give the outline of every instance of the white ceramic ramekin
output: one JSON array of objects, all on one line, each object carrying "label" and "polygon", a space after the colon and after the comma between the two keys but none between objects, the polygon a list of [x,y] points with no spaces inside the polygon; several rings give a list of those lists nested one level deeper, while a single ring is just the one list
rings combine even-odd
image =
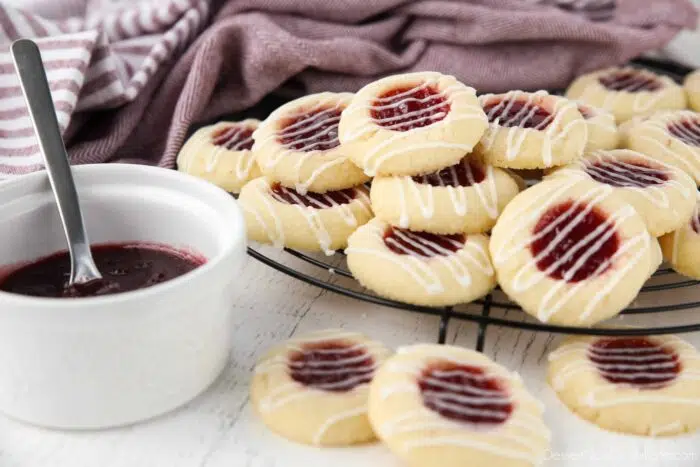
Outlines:
[{"label": "white ceramic ramekin", "polygon": [[[227,362],[230,345],[230,319],[236,294],[236,278],[245,260],[245,224],[234,198],[214,186],[178,172],[139,165],[107,164],[75,167],[74,172],[91,243],[133,242],[155,242],[194,251],[207,258],[206,264],[173,280],[143,290],[94,298],[70,299],[35,298],[0,292],[0,411],[15,418],[41,426],[76,429],[99,428],[127,424],[162,414],[192,399],[214,380]],[[0,265],[29,261],[67,248],[46,174],[42,172],[0,183]]]}]

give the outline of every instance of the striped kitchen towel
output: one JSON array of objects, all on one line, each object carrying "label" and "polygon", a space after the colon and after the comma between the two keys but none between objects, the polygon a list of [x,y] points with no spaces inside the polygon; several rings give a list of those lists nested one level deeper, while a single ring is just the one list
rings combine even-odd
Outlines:
[{"label": "striped kitchen towel", "polygon": [[[207,0],[169,0],[136,3],[132,1],[85,1],[72,11],[83,15],[60,19],[61,9],[69,7],[66,2],[58,0],[43,3],[54,10],[58,19],[49,19],[0,4],[0,174],[8,176],[26,173],[43,167],[41,157],[9,51],[12,40],[24,37],[33,38],[40,48],[56,109],[59,125],[67,140],[77,131],[89,124],[83,116],[89,115],[86,111],[113,109],[133,100],[157,77],[159,69],[166,67],[180,55],[202,29],[207,20],[209,5]],[[50,8],[46,16],[52,16]]]},{"label": "striped kitchen towel", "polygon": [[[46,65],[72,163],[127,161],[174,167],[178,152],[192,126],[248,109],[279,88],[297,94],[324,91],[353,91],[370,81],[387,74],[432,70],[451,74],[482,92],[563,87],[578,75],[597,68],[623,63],[645,52],[662,48],[684,28],[694,28],[699,15],[689,0],[149,0],[135,4],[135,0],[4,0],[0,10],[0,95],[0,178],[25,173],[42,167],[8,52],[10,41],[21,36],[37,37]],[[30,6],[34,14],[8,8],[8,3]]]}]

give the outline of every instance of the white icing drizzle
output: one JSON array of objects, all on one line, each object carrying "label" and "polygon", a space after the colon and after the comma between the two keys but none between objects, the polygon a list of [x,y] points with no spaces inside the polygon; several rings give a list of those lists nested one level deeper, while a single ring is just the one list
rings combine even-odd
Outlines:
[{"label": "white icing drizzle", "polygon": [[687,226],[678,230],[673,233],[673,243],[671,261],[675,265],[678,260],[678,253],[680,246],[680,244],[684,237],[683,232],[686,232],[690,235],[700,235],[700,191],[696,191],[696,203],[693,214]]},{"label": "white icing drizzle", "polygon": [[[438,82],[430,83],[426,81],[403,92],[398,94],[386,97],[378,97],[374,101],[367,109],[371,112],[377,112],[390,109],[401,109],[409,103],[423,104],[432,100],[438,100],[438,102],[429,106],[415,111],[400,113],[392,117],[386,117],[379,119],[373,118],[374,123],[388,130],[399,131],[402,126],[409,125],[414,125],[430,121],[429,125],[441,120],[445,118],[450,112],[435,112],[449,103],[445,92],[439,92],[435,94],[430,94],[422,98],[408,97],[412,94],[423,91]],[[456,90],[457,86],[452,86],[447,90],[453,90],[452,96],[456,95],[461,92]]]},{"label": "white icing drizzle", "polygon": [[365,417],[367,412],[367,407],[363,405],[364,406],[355,407],[336,414],[328,418],[319,428],[312,438],[312,443],[316,445],[322,444],[323,439],[330,428],[340,422],[358,417]]},{"label": "white icing drizzle", "polygon": [[[696,182],[700,182],[700,147],[688,145],[669,131],[668,125],[678,121],[689,120],[696,126],[700,118],[696,112],[688,111],[675,111],[659,113],[639,123],[631,131],[635,133],[634,137],[642,141],[648,146],[653,146],[686,172],[692,176]],[[667,142],[669,138],[684,144],[670,148]],[[696,129],[700,133],[700,126]]]},{"label": "white icing drizzle", "polygon": [[[252,147],[253,141],[252,132],[247,136],[242,137],[248,128],[242,125],[232,125],[216,136],[215,138],[212,133],[212,143],[218,146],[222,146],[231,151],[240,151],[244,149]],[[218,139],[220,142],[216,143]]]},{"label": "white icing drizzle", "polygon": [[[550,434],[543,421],[523,408],[531,404],[541,409],[542,405],[522,388],[514,385],[507,385],[506,393],[458,385],[435,378],[430,379],[431,387],[439,387],[446,392],[431,394],[428,390],[422,393],[418,383],[425,366],[435,358],[459,365],[476,366],[485,369],[484,375],[468,374],[471,379],[497,379],[505,383],[519,381],[517,377],[490,367],[484,363],[438,353],[429,360],[418,358],[414,361],[390,362],[386,367],[390,372],[408,376],[408,381],[384,388],[380,393],[383,401],[398,395],[408,395],[413,400],[422,401],[424,397],[434,400],[439,396],[441,408],[448,408],[452,411],[473,416],[485,415],[489,417],[503,415],[504,422],[493,424],[477,424],[450,419],[427,407],[423,403],[412,410],[398,414],[383,423],[378,430],[384,439],[402,435],[401,448],[406,454],[417,448],[433,446],[454,446],[491,453],[505,458],[522,460],[538,466],[545,452],[541,447],[549,442]],[[503,413],[477,407],[485,404],[513,404],[513,409],[509,416]],[[443,377],[455,372],[444,371]],[[470,394],[458,394],[446,391],[456,391]],[[471,405],[464,406],[458,402]],[[437,376],[441,375],[437,372],[433,372]]]},{"label": "white icing drizzle", "polygon": [[[646,90],[641,89],[651,84],[655,85],[659,82],[655,75],[650,72],[647,72],[643,70],[637,70],[633,72],[629,72],[628,76],[624,79],[615,79],[613,83],[617,89],[614,91],[624,91],[632,93],[643,91],[650,92]],[[610,74],[625,74],[615,71],[614,71]],[[606,75],[602,75],[599,79],[604,77]],[[601,83],[607,89],[608,87]]]},{"label": "white icing drizzle", "polygon": [[[634,95],[632,106],[633,112],[645,112],[650,110],[656,106],[660,100],[665,97],[668,84],[658,76],[650,71],[631,68],[615,68],[607,71],[596,76],[594,80],[585,88],[579,99],[587,102],[592,94],[597,94],[602,87],[607,93],[601,107],[606,110],[613,110],[616,106],[616,102],[620,97],[625,96]],[[630,71],[629,84],[623,84],[619,90],[613,90],[609,89],[599,82],[599,78],[612,74],[623,74]],[[653,91],[636,91],[644,83],[635,83],[632,81],[639,76],[648,79],[652,78],[659,83],[659,88]]]},{"label": "white icing drizzle", "polygon": [[[355,366],[373,357],[368,351],[369,347],[363,343],[348,346],[344,348],[322,349],[310,349],[316,354],[321,354],[334,357],[336,360],[320,361],[291,361],[287,355],[270,359],[256,368],[256,374],[261,374],[282,369],[287,369],[300,376],[321,377],[333,375],[345,377],[344,379],[334,382],[329,382],[314,384],[311,388],[324,391],[331,391],[350,386],[356,387],[362,384],[368,384],[364,381],[372,376],[377,367],[377,362],[373,360],[371,365]],[[289,346],[289,352],[304,352],[308,350],[301,347]],[[351,356],[345,355],[359,351],[361,355]],[[329,342],[335,342],[335,339],[330,339]]]},{"label": "white icing drizzle", "polygon": [[[562,390],[569,384],[577,384],[571,379],[582,373],[598,375],[613,374],[613,370],[639,370],[629,374],[630,378],[644,376],[648,378],[658,377],[661,381],[666,377],[667,384],[655,388],[651,385],[639,386],[610,382],[602,378],[600,383],[593,389],[582,395],[580,399],[582,404],[595,408],[613,407],[618,405],[650,403],[657,404],[682,404],[694,406],[700,405],[700,399],[695,396],[686,397],[678,395],[679,391],[667,392],[667,388],[682,385],[689,381],[700,381],[700,372],[695,365],[689,369],[688,362],[696,362],[700,360],[700,356],[692,345],[674,336],[663,336],[653,338],[652,342],[656,342],[658,347],[628,349],[620,348],[595,348],[591,346],[601,338],[582,338],[566,343],[550,354],[549,359],[551,363],[564,358],[570,360],[552,375],[552,384],[555,390]],[[661,348],[668,348],[674,351],[680,363],[680,372],[671,381],[667,379],[671,374],[653,372],[649,370],[669,368],[673,364],[671,357],[663,358]],[[649,427],[652,436],[673,430],[681,422],[676,422],[658,427]],[[605,360],[603,364],[593,362],[588,355],[595,355]],[[626,377],[623,373],[615,372],[613,376],[617,378]],[[640,353],[643,355],[629,355],[632,353]],[[652,357],[652,352],[658,352]],[[659,363],[644,363],[655,361]]]},{"label": "white icing drizzle", "polygon": [[[693,194],[689,187],[678,181],[674,175],[674,169],[669,165],[638,152],[617,150],[613,152],[601,151],[595,151],[585,158],[578,161],[571,167],[567,167],[559,170],[562,175],[586,179],[592,179],[599,183],[604,183],[597,180],[593,176],[611,180],[622,186],[610,186],[615,190],[621,190],[632,191],[641,195],[659,208],[670,210],[677,214],[677,206],[669,199],[669,192],[673,191],[678,192],[684,199],[689,199]],[[644,182],[648,182],[653,184],[638,187],[640,178]],[[639,161],[649,167],[635,165],[634,161]],[[660,179],[657,172],[666,177],[666,180]]]},{"label": "white icing drizzle", "polygon": [[[283,352],[261,361],[255,368],[255,374],[267,374],[271,372],[292,368],[297,369],[300,373],[317,375],[342,374],[349,375],[349,379],[362,379],[366,374],[374,371],[380,363],[375,360],[371,365],[355,368],[349,368],[347,372],[342,366],[359,363],[371,357],[378,351],[383,348],[381,344],[372,341],[352,342],[358,338],[356,333],[343,334],[339,332],[335,334],[324,334],[315,338],[311,337],[302,341],[289,341],[282,346]],[[316,362],[312,361],[302,363],[289,361],[289,354],[304,352],[307,345],[319,344],[327,342],[347,342],[348,346],[342,349],[312,349],[316,354],[341,355],[352,352],[361,351],[361,356],[347,357],[333,361]],[[315,385],[312,389],[334,389],[335,386]],[[338,368],[326,368],[335,366]]]},{"label": "white icing drizzle", "polygon": [[[680,121],[670,122],[667,128],[667,132],[672,136],[684,142],[685,144],[696,147],[700,146],[700,115],[697,115],[693,118],[678,119]],[[677,134],[674,134],[669,126],[673,127]]]},{"label": "white icing drizzle", "polygon": [[225,144],[219,145],[214,144],[214,134],[218,132],[223,128],[228,136],[227,141],[236,141],[240,133],[255,125],[251,119],[241,122],[222,122],[199,130],[193,134],[178,159],[178,165],[184,172],[191,173],[193,166],[199,158],[205,157],[204,173],[210,173],[214,172],[222,160],[229,157],[237,158],[235,174],[237,179],[243,181],[247,180],[254,165],[255,161],[252,150],[244,149],[252,140],[252,136],[236,142],[231,148],[227,148]]},{"label": "white icing drizzle", "polygon": [[[615,397],[619,391],[616,390],[613,385],[608,386],[603,386],[591,391],[581,398],[582,403],[590,407],[600,408],[616,406],[622,404],[679,404],[695,406],[700,406],[700,399],[695,394],[688,397],[680,396],[669,396],[657,393],[653,393],[647,391],[625,397]],[[693,379],[697,379],[700,375],[695,374]],[[690,378],[689,374],[686,379]]]},{"label": "white icing drizzle", "polygon": [[[599,138],[594,137],[604,132],[611,135],[618,135],[618,129],[614,116],[608,111],[577,101],[577,106],[580,112],[586,121],[588,132],[589,142],[595,143]],[[590,149],[587,144],[586,152]]]},{"label": "white icing drizzle", "polygon": [[[470,214],[468,199],[468,193],[473,192],[477,194],[480,204],[474,209],[483,209],[491,219],[495,219],[499,216],[498,203],[498,193],[493,166],[484,166],[485,179],[478,183],[474,183],[474,177],[470,163],[466,159],[459,163],[464,165],[468,179],[472,183],[468,186],[457,186],[445,185],[435,186],[425,183],[415,182],[411,176],[393,177],[392,182],[397,186],[395,191],[399,193],[401,210],[399,226],[405,228],[409,227],[409,204],[407,199],[411,197],[418,206],[421,216],[425,219],[432,219],[435,211],[434,190],[446,190],[449,195],[454,212],[457,216],[464,217]],[[458,176],[454,167],[450,167],[452,179],[457,180]],[[420,194],[422,189],[425,195]]]},{"label": "white icing drizzle", "polygon": [[384,244],[385,225],[370,223],[361,228],[371,229],[371,233],[378,238],[382,247],[377,249],[353,247],[346,248],[346,254],[360,254],[372,256],[392,262],[407,272],[429,294],[433,295],[441,293],[446,289],[438,274],[430,267],[430,261],[436,261],[441,263],[452,273],[455,280],[460,286],[467,288],[473,283],[472,277],[473,271],[490,276],[494,274],[493,268],[487,251],[478,243],[469,241],[469,236],[464,244],[450,239],[450,243],[461,248],[455,252],[446,249],[436,243],[400,230],[395,230],[395,236],[428,255],[432,249],[441,253],[426,259],[426,256],[407,249],[395,242],[394,245],[404,250],[407,254],[398,254],[391,251]]},{"label": "white icing drizzle", "polygon": [[[307,399],[316,399],[321,397],[340,398],[347,397],[348,392],[361,395],[356,399],[364,402],[359,405],[351,405],[345,410],[330,415],[317,429],[312,439],[313,444],[320,445],[329,429],[343,421],[359,417],[365,417],[367,411],[365,395],[368,389],[367,373],[373,374],[388,352],[380,343],[366,339],[360,334],[339,329],[330,329],[291,339],[281,345],[258,363],[254,370],[255,375],[263,375],[282,372],[288,373],[295,365],[301,371],[321,376],[331,374],[347,375],[347,379],[343,380],[344,385],[357,381],[359,383],[346,392],[332,392],[323,389],[333,389],[333,384],[305,386],[289,378],[289,382],[274,387],[260,400],[259,410],[264,413],[273,412],[292,402]],[[346,343],[348,347],[341,349],[312,349],[316,353],[340,355],[350,352],[361,350],[364,355],[320,362],[316,361],[305,361],[303,371],[299,362],[290,361],[290,356],[297,352],[303,352],[306,346],[325,342]],[[366,360],[371,357],[373,361],[372,366],[351,368],[342,367]]]},{"label": "white icing drizzle", "polygon": [[[657,383],[649,383],[646,387],[665,382],[675,377],[675,369],[678,365],[675,354],[665,353],[662,346],[657,345],[653,347],[632,349],[618,348],[603,348],[590,346],[588,350],[589,359],[596,359],[595,366],[600,374],[605,377],[631,381],[642,377]],[[621,373],[627,370],[631,371]]]},{"label": "white icing drizzle", "polygon": [[675,421],[668,424],[658,427],[651,427],[650,430],[649,435],[653,437],[659,436],[668,433],[676,433],[682,431],[683,425],[680,421]]},{"label": "white icing drizzle", "polygon": [[[266,120],[261,123],[259,128],[253,135],[255,142],[254,150],[272,152],[271,145],[276,153],[264,162],[264,168],[269,169],[273,168],[285,158],[294,157],[296,161],[294,166],[296,183],[295,190],[304,195],[310,186],[322,173],[335,166],[346,162],[346,157],[341,156],[329,158],[328,154],[335,150],[337,146],[327,150],[318,150],[320,145],[339,145],[337,133],[338,129],[339,115],[353,96],[349,93],[324,93],[325,95],[310,107],[303,106],[304,98],[281,107],[271,114]],[[278,139],[282,137],[293,138],[321,128],[321,126],[331,123],[330,127],[306,137],[294,140],[293,144],[303,144],[302,148],[296,149],[290,146],[283,146]],[[319,161],[319,155],[323,155],[326,160],[318,165],[305,180],[301,181],[301,172],[307,163]],[[294,119],[305,115],[309,116],[280,130],[275,129],[281,120]],[[333,135],[328,141],[321,141],[317,138],[326,135]],[[298,106],[294,111],[289,107],[294,105]],[[310,126],[306,126],[309,122],[313,122]]]},{"label": "white icing drizzle", "polygon": [[674,159],[679,166],[694,177],[696,181],[700,179],[700,163],[694,160],[695,156],[691,153],[689,157],[672,150],[667,146],[665,145],[663,141],[648,135],[639,135],[638,139],[643,140],[646,145],[651,145],[655,146],[672,159]]},{"label": "white icing drizzle", "polygon": [[315,194],[322,198],[318,200],[312,197],[306,197],[314,206],[305,206],[302,202],[302,195],[288,189],[281,187],[297,204],[291,205],[271,191],[270,183],[262,178],[253,182],[267,213],[273,218],[274,225],[270,226],[264,220],[263,216],[247,203],[240,203],[245,211],[250,213],[264,230],[267,237],[275,247],[282,247],[285,243],[285,237],[284,226],[277,211],[279,203],[289,206],[293,206],[305,220],[312,231],[322,251],[327,255],[332,255],[336,252],[330,248],[332,240],[320,213],[331,211],[334,215],[338,216],[349,226],[354,227],[358,225],[358,220],[353,211],[353,207],[360,207],[365,213],[371,213],[369,197],[364,187],[353,188],[355,194],[354,198],[346,197],[350,200],[346,203],[338,204],[329,194]]},{"label": "white icing drizzle", "polygon": [[[284,146],[299,152],[306,152],[314,150],[323,145],[336,146],[340,145],[337,134],[337,127],[340,120],[339,114],[342,110],[342,104],[338,101],[330,108],[317,107],[310,111],[300,111],[296,113],[286,115],[286,118],[294,119],[304,117],[296,122],[278,131],[275,136],[279,139],[284,138],[292,138],[294,145],[302,144],[302,148],[290,148],[291,142]],[[330,140],[326,141],[320,140],[324,136],[331,136]],[[297,137],[312,132],[312,134],[300,139]],[[326,128],[318,132],[324,125],[330,125]]]},{"label": "white icing drizzle", "polygon": [[[490,123],[481,143],[486,151],[491,150],[499,133],[506,131],[506,158],[510,161],[514,160],[519,154],[529,131],[539,131],[545,134],[541,151],[541,158],[544,164],[551,166],[553,162],[552,146],[564,138],[576,127],[582,127],[582,131],[587,131],[586,121],[582,119],[573,119],[562,127],[561,121],[565,113],[572,109],[577,110],[576,103],[562,98],[557,98],[553,109],[544,109],[551,114],[533,128],[525,128],[535,115],[539,108],[543,108],[537,102],[550,95],[545,91],[538,91],[534,93],[528,93],[521,91],[512,91],[501,95],[487,94],[479,97],[482,108],[497,100],[498,104],[491,108],[487,114],[487,118]],[[522,103],[523,107],[513,115],[509,115],[511,108],[517,103]],[[505,120],[500,119],[502,114],[508,115]],[[521,120],[517,125],[510,126],[513,122]]]},{"label": "white icing drizzle", "polygon": [[[390,118],[377,121],[372,118],[367,118],[363,124],[349,130],[343,137],[345,143],[361,140],[380,129],[394,132],[389,138],[367,150],[363,158],[362,167],[368,176],[375,176],[383,164],[389,160],[404,153],[419,150],[429,151],[440,148],[458,149],[467,152],[471,151],[472,145],[445,142],[437,140],[419,144],[406,145],[390,151],[385,150],[404,139],[414,139],[416,134],[433,130],[436,125],[448,125],[453,122],[464,120],[485,120],[482,110],[477,106],[468,106],[461,112],[453,108],[443,117],[444,113],[429,114],[431,111],[444,105],[452,103],[455,97],[466,94],[473,95],[475,91],[459,83],[440,89],[438,93],[422,99],[414,98],[407,98],[403,100],[377,106],[374,101],[387,102],[429,87],[438,86],[439,76],[425,79],[425,80],[411,89],[390,97],[375,99],[362,105],[352,104],[345,109],[344,114],[350,115],[357,112],[362,112],[369,115],[374,111],[395,107],[399,107],[408,101],[422,102],[440,98],[445,100],[428,108],[404,113]],[[428,125],[404,131],[393,131],[407,124],[431,120],[437,120]],[[394,120],[401,121],[409,118],[411,122],[406,122],[386,125]]]},{"label": "white icing drizzle", "polygon": [[[536,234],[524,230],[529,226],[537,223],[538,219],[553,206],[550,200],[566,200],[566,193],[580,181],[573,177],[563,179],[561,183],[551,191],[544,192],[535,197],[515,216],[519,221],[510,232],[512,240],[493,250],[493,260],[495,264],[503,263],[555,229],[564,221],[568,220],[567,224],[558,231],[548,246],[520,267],[512,279],[511,287],[518,292],[522,292],[544,280],[549,280],[548,272],[555,270],[581,250],[580,257],[564,275],[563,279],[571,278],[586,263],[587,259],[594,255],[628,218],[638,215],[629,204],[607,215],[607,220],[575,244],[569,246],[565,254],[552,263],[544,272],[539,269],[537,263],[556,248],[579,223],[601,202],[612,194],[612,187],[595,183],[583,196],[571,201],[571,207]],[[583,321],[595,311],[596,307],[624,278],[649,251],[652,237],[645,231],[635,236],[623,240],[612,257],[601,263],[590,277],[595,277],[605,270],[608,277],[606,281],[593,296],[587,299],[578,320]],[[577,294],[586,284],[585,280],[574,283],[558,280],[551,285],[547,293],[542,297],[536,313],[539,320],[546,322]],[[620,257],[626,257],[626,262],[608,270],[608,267]],[[569,214],[582,207],[580,214],[572,218]],[[597,237],[596,242],[590,242]]]}]

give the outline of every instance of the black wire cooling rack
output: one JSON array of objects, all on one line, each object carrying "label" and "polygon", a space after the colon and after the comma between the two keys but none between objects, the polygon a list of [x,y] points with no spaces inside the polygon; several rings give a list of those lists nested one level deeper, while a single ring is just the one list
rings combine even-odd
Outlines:
[{"label": "black wire cooling rack", "polygon": [[[498,289],[482,299],[461,306],[436,308],[412,305],[380,297],[369,292],[359,286],[345,266],[344,255],[340,252],[328,258],[322,254],[309,254],[285,248],[283,254],[266,254],[264,248],[248,247],[248,255],[282,273],[311,285],[360,301],[402,310],[439,317],[437,342],[441,344],[445,342],[451,321],[464,321],[474,323],[477,327],[476,350],[483,351],[488,326],[500,326],[531,331],[578,335],[596,335],[629,336],[685,333],[700,330],[700,281],[689,280],[678,275],[670,268],[660,268],[641,291],[640,298],[644,299],[664,291],[676,290],[681,295],[691,295],[692,299],[682,299],[678,303],[642,306],[634,305],[620,313],[626,321],[624,326],[610,326],[590,328],[563,326],[540,323],[523,312],[518,305],[510,301]],[[690,70],[680,65],[653,60],[641,59],[633,61],[633,65],[667,75],[680,82]],[[672,312],[682,312],[681,316],[675,316],[674,320],[682,323],[647,326],[634,323],[631,327],[627,321],[651,315]],[[253,113],[267,112],[258,107]],[[271,101],[265,107],[280,103]],[[283,256],[284,260],[276,259],[272,256]]]},{"label": "black wire cooling rack", "polygon": [[[684,279],[669,268],[658,269],[651,281],[641,290],[641,296],[675,289],[694,288],[697,293],[698,300],[680,302],[675,304],[630,307],[622,312],[622,316],[639,315],[690,310],[682,316],[685,323],[659,326],[619,327],[611,326],[591,328],[563,326],[540,323],[529,317],[514,303],[507,300],[498,289],[480,300],[463,305],[452,307],[427,307],[408,304],[380,297],[364,290],[356,283],[351,274],[343,264],[344,260],[342,253],[337,253],[332,261],[315,254],[309,254],[290,249],[283,249],[289,259],[296,260],[311,271],[307,272],[284,261],[277,260],[253,247],[248,247],[248,254],[260,262],[294,278],[340,295],[366,302],[416,313],[439,316],[438,343],[444,343],[446,338],[449,325],[453,319],[475,323],[478,327],[476,346],[477,350],[483,350],[488,325],[499,326],[539,332],[587,335],[606,335],[625,336],[683,333],[700,330],[700,281]],[[495,310],[506,311],[516,310],[520,313],[509,313],[499,317],[492,314]]]}]

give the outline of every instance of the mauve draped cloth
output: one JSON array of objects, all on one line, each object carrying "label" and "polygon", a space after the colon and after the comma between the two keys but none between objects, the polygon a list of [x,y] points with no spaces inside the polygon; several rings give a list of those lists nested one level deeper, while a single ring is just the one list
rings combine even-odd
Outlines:
[{"label": "mauve draped cloth", "polygon": [[[0,176],[16,175],[41,168],[41,160],[25,115],[17,110],[19,90],[7,65],[9,41],[24,35],[49,36],[38,41],[44,55],[67,44],[66,40],[79,38],[83,47],[81,60],[56,64],[59,77],[48,76],[54,92],[65,94],[59,118],[73,163],[128,161],[171,167],[191,126],[251,107],[274,90],[284,87],[300,92],[351,91],[382,75],[421,70],[434,70],[452,74],[481,92],[564,87],[574,76],[601,67],[622,63],[644,52],[665,46],[681,29],[695,27],[698,13],[687,0],[419,0],[232,0],[221,2],[202,0],[174,0],[140,3],[99,0],[33,0],[45,18],[0,6],[0,22],[4,31],[0,60]],[[63,19],[61,5],[71,3],[62,9],[82,16]]]}]

